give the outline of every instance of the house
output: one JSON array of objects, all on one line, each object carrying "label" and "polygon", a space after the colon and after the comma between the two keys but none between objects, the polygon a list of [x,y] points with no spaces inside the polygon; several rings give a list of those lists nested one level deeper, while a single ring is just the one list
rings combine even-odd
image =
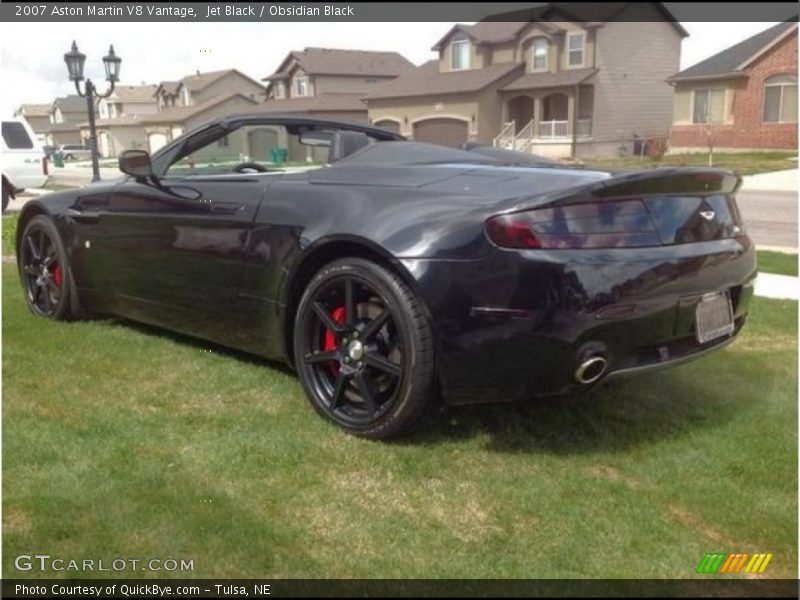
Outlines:
[{"label": "house", "polygon": [[458,146],[469,140],[553,157],[601,155],[630,150],[636,137],[667,136],[672,120],[672,90],[666,79],[678,69],[681,41],[688,34],[659,3],[548,3],[524,12],[524,19],[483,21],[472,25],[455,24],[433,47],[437,58],[371,91],[366,98],[370,122],[391,129],[417,140]]},{"label": "house", "polygon": [[414,65],[397,52],[332,49],[308,47],[301,51],[292,51],[284,59],[273,74],[266,77],[266,102],[257,108],[267,112],[289,112],[367,122],[367,108],[362,98],[377,86],[413,69]]},{"label": "house", "polygon": [[263,99],[264,89],[261,84],[235,69],[228,69],[204,73],[198,71],[177,81],[163,81],[157,86],[153,96],[156,101],[157,110],[154,114],[142,115],[136,118],[144,127],[146,146],[150,152],[154,152],[186,131],[210,119],[234,112],[239,112]]},{"label": "house", "polygon": [[86,138],[81,136],[80,125],[88,120],[88,110],[86,98],[78,95],[71,95],[57,98],[52,105],[49,118],[50,124],[44,132],[45,144],[53,146],[59,146],[63,144],[76,144],[87,143]]},{"label": "house", "polygon": [[[155,94],[157,85],[117,85],[111,95],[99,100],[96,124],[99,154],[103,157],[115,157],[123,150],[145,148],[147,141],[144,127],[139,120],[141,116],[154,114],[159,111]],[[84,140],[90,136],[89,123],[85,122],[80,125],[81,135]]]},{"label": "house", "polygon": [[797,149],[798,122],[798,22],[785,22],[774,26],[672,76],[669,80],[674,86],[674,120],[670,139],[671,151],[675,152],[696,150],[710,147],[725,150],[768,149]]},{"label": "house", "polygon": [[[206,100],[186,106],[178,106],[150,115],[145,115],[138,118],[138,123],[144,127],[148,150],[152,153],[184,133],[210,120],[224,116],[243,112],[257,103],[252,94],[238,92],[215,95]],[[224,139],[219,142],[224,144]]]},{"label": "house", "polygon": [[44,143],[45,139],[45,134],[50,125],[50,115],[52,108],[52,104],[23,104],[15,111],[14,116],[19,117],[24,117],[33,130],[40,142]]}]

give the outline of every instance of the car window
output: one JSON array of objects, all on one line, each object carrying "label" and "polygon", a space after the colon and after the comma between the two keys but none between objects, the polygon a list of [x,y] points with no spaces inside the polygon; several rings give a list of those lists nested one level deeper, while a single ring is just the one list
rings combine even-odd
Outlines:
[{"label": "car window", "polygon": [[23,124],[19,122],[10,121],[8,122],[4,121],[2,124],[2,137],[8,149],[32,149],[34,145]]},{"label": "car window", "polygon": [[196,148],[190,147],[179,155],[167,170],[167,176],[195,176],[294,170],[320,167],[327,163],[331,134],[323,131],[308,132],[305,128],[280,125],[248,124],[226,133],[220,129],[217,135],[212,135]]}]

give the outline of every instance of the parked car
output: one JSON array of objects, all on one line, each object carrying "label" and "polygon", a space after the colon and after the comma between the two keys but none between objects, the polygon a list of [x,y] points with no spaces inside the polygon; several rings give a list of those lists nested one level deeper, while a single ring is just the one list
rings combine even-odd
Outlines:
[{"label": "parked car", "polygon": [[[127,150],[118,159],[125,179],[47,195],[27,203],[20,215],[16,243],[21,280],[29,310],[42,317],[65,319],[91,313],[119,315],[285,362],[295,368],[314,410],[352,434],[383,439],[412,431],[442,401],[456,404],[520,399],[589,389],[611,378],[677,365],[723,347],[737,336],[745,323],[756,274],[756,250],[744,229],[734,196],[742,180],[727,169],[668,168],[623,174],[517,161],[507,152],[502,157],[404,140],[399,134],[362,125],[286,115],[254,114],[218,119],[179,138],[150,156],[144,150]],[[327,166],[278,169],[266,160],[275,144],[287,149],[290,164],[325,151]]]},{"label": "parked car", "polygon": [[2,211],[5,211],[10,201],[18,193],[27,188],[44,186],[48,177],[48,163],[42,148],[30,126],[24,118],[12,118],[2,121],[2,146],[0,146],[0,160],[2,164]]},{"label": "parked car", "polygon": [[91,160],[91,150],[89,147],[79,144],[64,144],[59,147],[58,150],[61,154],[64,160]]}]

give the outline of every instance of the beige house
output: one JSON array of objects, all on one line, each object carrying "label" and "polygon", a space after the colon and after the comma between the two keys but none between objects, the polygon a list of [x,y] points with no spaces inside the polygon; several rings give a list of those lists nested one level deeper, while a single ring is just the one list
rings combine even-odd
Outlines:
[{"label": "beige house", "polygon": [[81,136],[80,125],[88,120],[88,111],[86,98],[76,95],[62,97],[56,98],[51,107],[49,118],[50,124],[43,133],[45,144],[58,147],[63,144],[76,144],[87,143],[87,137]]},{"label": "beige house", "polygon": [[46,133],[50,126],[50,116],[52,109],[52,104],[23,104],[15,111],[14,116],[25,118],[33,130],[40,142],[44,143]]},{"label": "beige house", "polygon": [[687,34],[660,3],[618,3],[592,6],[592,20],[573,13],[569,3],[550,4],[526,11],[527,20],[480,22],[474,25],[455,25],[433,47],[437,58],[372,91],[367,97],[370,123],[397,131],[413,139],[455,146],[472,141],[554,157],[612,154],[631,147],[635,139],[668,134],[672,118],[672,90],[666,81],[678,68],[681,42]]},{"label": "beige house", "polygon": [[[117,85],[114,91],[109,97],[99,99],[96,126],[98,141],[98,150],[101,157],[116,157],[122,150],[146,148],[147,142],[144,127],[139,120],[142,116],[158,113],[157,101],[155,97],[156,85]],[[85,139],[90,136],[89,123],[85,122],[80,125],[81,136]]]},{"label": "beige house", "polygon": [[267,101],[258,108],[266,112],[281,112],[296,113],[366,122],[367,110],[363,97],[378,86],[414,69],[414,65],[397,52],[349,50],[318,48],[306,48],[301,51],[292,51],[284,59],[273,74],[265,78]]},{"label": "beige house", "polygon": [[138,117],[138,121],[144,126],[144,132],[147,150],[153,152],[204,121],[235,112],[240,112],[263,99],[264,93],[263,85],[235,69],[227,69],[219,71],[189,75],[178,81],[164,81],[157,86],[153,95],[157,109],[155,113]]},{"label": "beige house", "polygon": [[150,115],[139,117],[139,123],[144,127],[147,143],[147,149],[152,153],[184,133],[210,120],[224,116],[244,112],[257,103],[253,96],[237,92],[226,94],[220,94],[198,103],[187,106],[180,106]]}]

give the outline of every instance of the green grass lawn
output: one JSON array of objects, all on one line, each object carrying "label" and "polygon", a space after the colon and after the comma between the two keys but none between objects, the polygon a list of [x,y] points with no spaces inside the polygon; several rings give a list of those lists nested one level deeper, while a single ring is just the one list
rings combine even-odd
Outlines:
[{"label": "green grass lawn", "polygon": [[[797,168],[797,152],[774,152],[715,153],[713,159],[713,166],[731,169],[743,176],[772,171]],[[654,161],[647,157],[629,156],[622,158],[587,160],[583,161],[586,167],[606,169],[639,169],[654,168],[662,166],[691,166],[704,167],[708,166],[708,154],[703,152],[699,153],[666,155],[658,162]]]},{"label": "green grass lawn", "polygon": [[798,255],[769,251],[758,251],[758,268],[760,272],[771,273],[794,276],[798,276]]},{"label": "green grass lawn", "polygon": [[772,552],[766,577],[797,577],[797,303],[756,299],[743,337],[727,349],[690,365],[613,385],[594,394],[518,404],[453,409],[424,433],[399,443],[375,443],[348,436],[315,416],[293,375],[265,361],[112,319],[64,324],[35,318],[25,308],[13,265],[3,265],[3,564],[5,578],[22,575],[12,567],[15,554],[37,552],[62,557],[193,558],[195,577],[390,578],[559,578],[583,577],[692,578],[705,552]]}]

